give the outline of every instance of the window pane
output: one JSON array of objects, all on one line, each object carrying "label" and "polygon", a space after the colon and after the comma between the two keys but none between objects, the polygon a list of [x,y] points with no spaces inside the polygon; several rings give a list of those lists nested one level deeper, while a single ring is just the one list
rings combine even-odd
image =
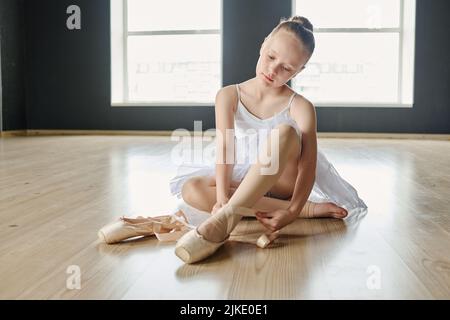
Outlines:
[{"label": "window pane", "polygon": [[129,36],[128,50],[129,101],[164,102],[201,102],[208,103],[213,102],[217,91],[221,87],[220,62],[221,52],[220,35],[210,34],[206,35]]},{"label": "window pane", "polygon": [[220,0],[167,0],[163,1],[159,0],[128,0],[128,25],[129,31],[181,30],[220,29],[220,16],[221,4]]},{"label": "window pane", "polygon": [[304,0],[296,0],[296,14],[307,17],[311,22],[315,28],[395,28],[399,27],[400,4],[400,0],[342,0],[338,1],[334,0],[316,0],[312,1]]},{"label": "window pane", "polygon": [[342,102],[389,103],[398,103],[398,57],[399,37],[398,33],[317,33],[316,38],[316,48],[311,60],[307,63],[306,68],[297,76],[293,82],[294,89],[303,94],[314,103]]}]

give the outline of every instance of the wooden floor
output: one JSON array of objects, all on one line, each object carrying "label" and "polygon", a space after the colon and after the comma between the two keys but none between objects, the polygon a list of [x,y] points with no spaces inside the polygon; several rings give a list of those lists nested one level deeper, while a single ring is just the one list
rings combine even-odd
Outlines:
[{"label": "wooden floor", "polygon": [[[369,207],[367,215],[354,215],[345,221],[330,219],[297,221],[288,227],[285,235],[271,249],[260,249],[249,243],[252,237],[241,235],[261,228],[255,220],[245,220],[238,227],[233,241],[227,243],[214,256],[199,264],[185,266],[174,254],[174,244],[159,243],[154,237],[117,245],[104,245],[97,240],[97,229],[120,215],[159,215],[171,211],[175,203],[168,190],[168,179],[176,172],[169,153],[176,144],[168,137],[67,136],[63,137],[18,137],[0,138],[0,299],[450,299],[450,141],[402,140],[320,139],[318,144],[343,177],[353,184]],[[80,290],[76,288],[77,269],[81,276]]]}]

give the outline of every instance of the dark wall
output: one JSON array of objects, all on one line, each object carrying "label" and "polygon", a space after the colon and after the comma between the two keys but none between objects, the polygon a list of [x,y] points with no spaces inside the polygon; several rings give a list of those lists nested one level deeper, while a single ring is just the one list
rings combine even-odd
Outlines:
[{"label": "dark wall", "polygon": [[3,130],[18,130],[26,128],[25,95],[25,89],[24,82],[25,76],[24,53],[25,25],[24,4],[24,0],[0,0],[0,24],[1,64],[2,86],[2,103],[3,115],[2,113]]},{"label": "dark wall", "polygon": [[[29,88],[28,98],[31,102],[27,116],[29,123],[29,129],[88,129],[111,130],[169,130],[183,127],[191,129],[194,120],[203,120],[204,130],[214,126],[214,112],[212,108],[153,107],[149,108],[141,107],[110,107],[110,31],[109,0],[42,0],[27,2],[26,15],[29,26],[27,36],[27,57],[29,64],[29,75],[26,82]],[[67,6],[77,4],[81,9],[81,30],[70,31],[66,28]]]},{"label": "dark wall", "polygon": [[[193,129],[193,120],[203,120],[203,129],[214,128],[214,107],[110,107],[110,38],[109,0],[41,0],[25,2],[27,72],[26,76],[27,128],[34,129],[164,130],[183,128]],[[450,2],[446,0],[417,0],[414,109],[360,108],[317,108],[319,131],[356,132],[450,133],[450,44],[448,34],[450,30],[450,20],[447,16],[450,11]],[[253,76],[261,42],[282,16],[291,16],[291,2],[287,0],[224,0],[223,85],[244,81]],[[66,8],[72,4],[80,5],[82,12],[82,30],[70,31],[66,28]],[[25,123],[9,116],[5,121],[9,129]],[[23,119],[23,113],[18,112],[18,119]],[[13,7],[13,0],[4,2]],[[4,82],[8,75],[3,73]],[[16,33],[20,33],[20,27],[17,27]]]}]

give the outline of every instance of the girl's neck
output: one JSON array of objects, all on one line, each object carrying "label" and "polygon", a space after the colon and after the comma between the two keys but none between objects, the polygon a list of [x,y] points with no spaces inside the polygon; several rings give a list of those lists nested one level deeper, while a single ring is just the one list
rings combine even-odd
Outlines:
[{"label": "girl's neck", "polygon": [[264,100],[269,97],[274,97],[282,95],[286,89],[286,84],[280,87],[276,88],[262,85],[260,81],[255,77],[244,82],[251,93],[257,100]]}]

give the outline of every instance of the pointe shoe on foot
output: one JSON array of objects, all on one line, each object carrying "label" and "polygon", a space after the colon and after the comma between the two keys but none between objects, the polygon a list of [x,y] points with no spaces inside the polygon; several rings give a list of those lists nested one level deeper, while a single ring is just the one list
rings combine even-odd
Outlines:
[{"label": "pointe shoe on foot", "polygon": [[193,229],[181,237],[176,244],[175,253],[178,257],[186,263],[194,263],[204,259],[208,257],[214,253],[221,246],[227,241],[225,240],[219,243],[206,240],[203,236],[198,233],[197,229]]},{"label": "pointe shoe on foot", "polygon": [[204,259],[211,255],[225,243],[234,227],[240,219],[234,219],[235,216],[255,216],[256,210],[227,204],[222,207],[213,215],[204,222],[208,223],[212,223],[218,230],[225,231],[227,236],[222,242],[215,242],[208,240],[198,232],[197,228],[188,232],[179,239],[176,245],[175,254],[186,263],[194,263]]},{"label": "pointe shoe on foot", "polygon": [[150,236],[154,235],[161,241],[175,241],[192,228],[187,222],[184,215],[163,215],[165,216],[151,217],[144,217],[130,218],[122,217],[115,221],[105,226],[98,231],[98,238],[108,244],[117,243],[130,238],[141,236]]}]

